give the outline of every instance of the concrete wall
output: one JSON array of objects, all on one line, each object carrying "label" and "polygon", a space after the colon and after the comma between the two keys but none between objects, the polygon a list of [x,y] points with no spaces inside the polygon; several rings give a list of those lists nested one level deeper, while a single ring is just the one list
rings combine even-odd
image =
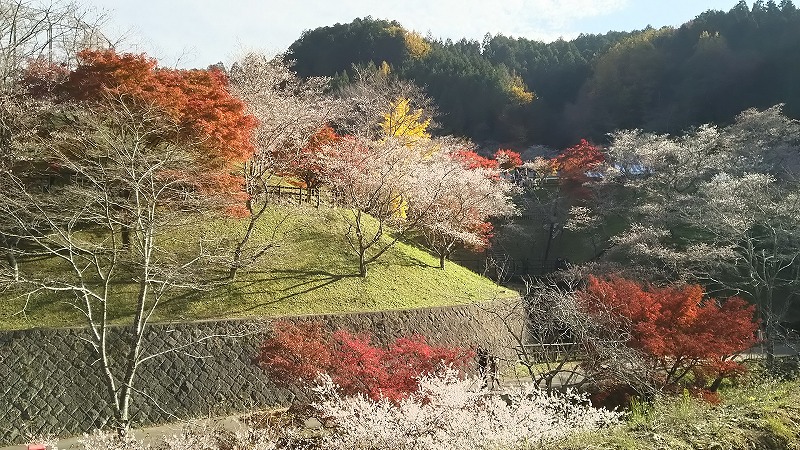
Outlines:
[{"label": "concrete wall", "polygon": [[[170,353],[148,361],[141,366],[134,386],[141,390],[133,405],[133,419],[137,427],[203,416],[228,414],[287,404],[290,392],[271,383],[262,370],[253,365],[252,360],[269,327],[267,323],[254,320],[227,320],[172,324],[155,324],[150,326],[146,339],[146,350],[151,353],[177,347],[204,337],[215,336],[192,345],[183,351]],[[0,445],[23,442],[27,436],[48,434],[64,436],[79,434],[105,425],[111,411],[106,405],[106,396],[85,328],[35,329],[0,333]],[[374,333],[376,343],[384,344],[400,336],[420,333],[438,345],[479,346],[489,347],[495,354],[512,355],[513,341],[495,312],[507,310],[502,302],[478,305],[286,318],[293,321],[320,320],[331,330],[340,328]],[[125,328],[113,328],[110,343],[117,346]]]}]

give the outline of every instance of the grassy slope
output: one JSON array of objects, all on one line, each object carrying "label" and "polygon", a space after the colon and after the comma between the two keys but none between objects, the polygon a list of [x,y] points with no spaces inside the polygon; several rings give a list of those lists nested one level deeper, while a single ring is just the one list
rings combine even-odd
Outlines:
[{"label": "grassy slope", "polygon": [[[357,277],[357,261],[344,237],[347,226],[345,211],[326,208],[294,207],[277,207],[258,230],[256,241],[263,242],[269,239],[274,225],[288,215],[280,230],[280,246],[269,253],[253,269],[241,273],[236,282],[205,292],[196,292],[175,296],[159,306],[155,320],[164,321],[259,316],[270,316],[439,306],[473,302],[511,296],[517,294],[454,264],[448,264],[445,270],[437,269],[438,260],[426,252],[401,242],[370,267],[366,278]],[[0,329],[15,329],[42,326],[82,325],[80,318],[71,306],[51,296],[34,298],[28,305],[25,314],[14,314],[22,308],[24,300],[20,298],[12,300],[0,300]],[[132,310],[133,285],[120,285],[112,313],[116,322],[129,318]],[[202,234],[211,238],[243,233],[244,222],[229,221],[221,223],[216,221],[200,225]]]},{"label": "grassy slope", "polygon": [[721,393],[721,403],[715,406],[687,396],[659,399],[652,406],[646,405],[629,415],[626,423],[621,426],[574,437],[555,446],[552,450],[605,449],[611,450],[708,449],[752,449],[775,450],[800,449],[800,381],[779,382],[762,380],[755,377],[750,383],[724,389]]}]

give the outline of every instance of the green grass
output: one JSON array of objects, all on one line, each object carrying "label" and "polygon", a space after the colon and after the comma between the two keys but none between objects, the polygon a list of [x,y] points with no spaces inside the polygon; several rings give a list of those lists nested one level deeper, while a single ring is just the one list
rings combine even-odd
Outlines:
[{"label": "green grass", "polygon": [[[172,296],[160,305],[155,316],[155,321],[178,321],[260,316],[275,316],[411,308],[462,304],[513,296],[517,293],[498,286],[489,280],[455,264],[448,263],[445,270],[438,269],[438,260],[425,251],[400,241],[370,267],[366,278],[358,277],[357,259],[344,237],[347,227],[343,209],[288,207],[274,207],[256,233],[254,243],[269,241],[275,224],[288,217],[279,229],[279,246],[270,252],[253,267],[240,273],[235,282],[218,286],[208,291],[183,292]],[[0,329],[83,325],[81,318],[70,304],[50,294],[32,297],[23,311],[26,300],[7,293],[0,300]],[[192,230],[181,230],[182,236],[200,234],[213,241],[227,239],[229,244],[244,231],[245,221],[215,221],[197,224]],[[122,283],[114,287],[114,302],[111,311],[114,322],[123,322],[132,316],[135,288],[133,284]],[[47,260],[35,262],[39,269],[58,270],[55,264]],[[225,272],[220,266],[219,277]]]},{"label": "green grass", "polygon": [[662,397],[651,404],[639,404],[628,416],[627,422],[620,426],[572,437],[566,442],[559,443],[557,449],[598,449],[633,450],[644,449],[754,449],[775,450],[800,449],[800,381],[781,382],[765,380],[756,377],[751,381],[721,390],[721,403],[716,406],[688,396]]}]

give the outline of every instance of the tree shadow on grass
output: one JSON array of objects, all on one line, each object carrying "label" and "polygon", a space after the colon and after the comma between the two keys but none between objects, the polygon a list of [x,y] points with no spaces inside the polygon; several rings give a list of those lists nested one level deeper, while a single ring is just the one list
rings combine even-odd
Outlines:
[{"label": "tree shadow on grass", "polygon": [[[217,302],[229,304],[229,307],[203,318],[224,318],[230,316],[246,315],[250,312],[266,307],[273,306],[290,300],[295,297],[323,288],[346,278],[357,278],[358,274],[335,274],[321,270],[276,269],[265,272],[248,272],[248,279],[238,280],[228,285],[220,287],[211,291],[189,292],[176,296],[161,304],[161,312],[174,316],[185,312],[191,303],[198,302]],[[280,284],[281,288],[278,294],[286,294],[277,296],[270,300],[252,304],[239,308],[233,300],[239,298],[244,299],[265,294],[276,294],[275,284]]]},{"label": "tree shadow on grass", "polygon": [[438,259],[436,265],[430,264],[415,256],[404,254],[398,252],[396,256],[389,260],[378,259],[374,264],[386,267],[394,266],[409,267],[434,268],[438,268]]}]

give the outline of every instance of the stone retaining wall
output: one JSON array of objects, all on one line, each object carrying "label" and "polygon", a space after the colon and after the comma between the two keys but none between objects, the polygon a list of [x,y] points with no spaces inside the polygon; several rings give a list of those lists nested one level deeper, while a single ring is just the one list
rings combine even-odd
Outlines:
[{"label": "stone retaining wall", "polygon": [[[155,324],[150,326],[146,339],[146,350],[152,353],[176,347],[214,335],[179,352],[172,352],[145,362],[139,370],[135,385],[141,391],[131,406],[136,427],[212,415],[222,415],[287,404],[291,393],[270,382],[262,370],[251,363],[269,327],[267,323],[253,320],[228,320],[172,324]],[[103,384],[89,344],[87,330],[79,328],[35,329],[0,333],[0,445],[22,442],[29,436],[50,434],[63,436],[79,434],[105,425],[111,411],[106,405]],[[497,355],[513,356],[514,341],[495,312],[507,310],[504,302],[436,308],[296,317],[286,318],[293,321],[320,320],[331,330],[339,328],[373,333],[376,343],[384,344],[400,336],[419,334],[426,336],[431,343],[452,346],[481,346],[489,348]],[[114,328],[109,335],[111,345],[118,341],[124,328]]]}]

